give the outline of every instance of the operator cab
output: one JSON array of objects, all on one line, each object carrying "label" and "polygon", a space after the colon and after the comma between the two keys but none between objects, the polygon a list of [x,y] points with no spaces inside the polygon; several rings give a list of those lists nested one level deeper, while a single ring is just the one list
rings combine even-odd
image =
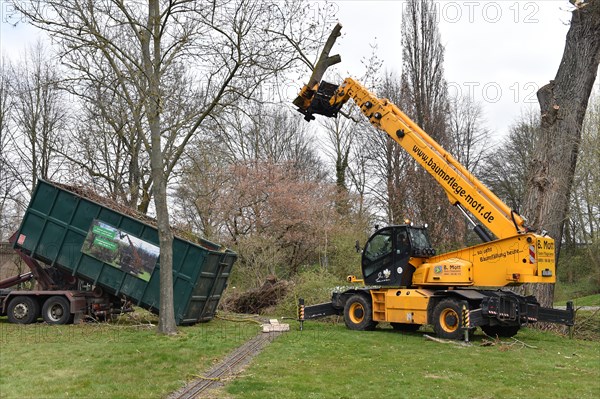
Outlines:
[{"label": "operator cab", "polygon": [[408,262],[412,257],[427,258],[435,255],[435,251],[431,246],[427,233],[426,227],[416,227],[409,225],[397,225],[383,228],[376,231],[368,240],[362,255],[362,274],[366,285],[409,287],[412,283],[412,278],[415,268]]}]

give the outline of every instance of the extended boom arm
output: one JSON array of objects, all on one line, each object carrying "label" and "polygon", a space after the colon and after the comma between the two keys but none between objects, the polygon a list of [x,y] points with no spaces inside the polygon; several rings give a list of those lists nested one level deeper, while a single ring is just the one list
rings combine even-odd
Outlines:
[{"label": "extended boom arm", "polygon": [[[445,191],[451,203],[471,213],[499,239],[513,236],[517,233],[524,233],[528,231],[523,218],[511,209],[415,123],[396,106],[386,99],[379,99],[355,80],[348,78],[339,87],[322,81],[317,90],[304,88],[299,97],[305,101],[295,101],[296,105],[302,104],[299,109],[309,121],[314,113],[334,117],[337,112],[349,99],[353,99],[363,113],[374,126],[384,131],[401,146],[423,167],[429,172]],[[485,231],[479,227],[476,230],[485,242],[490,240]],[[307,99],[307,94],[312,96]]]},{"label": "extended boom arm", "polygon": [[334,118],[341,108],[349,99],[353,99],[363,113],[374,126],[384,131],[407,151],[417,162],[429,172],[445,191],[451,203],[459,208],[472,223],[475,231],[483,241],[491,241],[492,237],[480,226],[475,223],[466,211],[471,213],[499,239],[505,238],[530,231],[522,217],[510,208],[396,106],[387,100],[378,98],[355,80],[348,78],[339,86],[324,81],[320,81],[328,67],[341,61],[339,55],[328,56],[336,38],[340,35],[341,25],[337,24],[330,35],[314,69],[308,84],[304,86],[294,102],[307,121],[314,119],[314,113]]}]

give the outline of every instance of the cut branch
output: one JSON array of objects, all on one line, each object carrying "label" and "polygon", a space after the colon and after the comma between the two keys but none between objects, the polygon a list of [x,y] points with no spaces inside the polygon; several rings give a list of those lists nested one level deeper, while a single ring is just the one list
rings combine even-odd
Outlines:
[{"label": "cut branch", "polygon": [[343,25],[337,23],[330,34],[320,55],[319,59],[314,68],[308,83],[308,87],[313,87],[320,82],[326,70],[331,66],[341,62],[341,58],[339,55],[329,56],[329,54],[337,38],[342,34],[340,32]]}]

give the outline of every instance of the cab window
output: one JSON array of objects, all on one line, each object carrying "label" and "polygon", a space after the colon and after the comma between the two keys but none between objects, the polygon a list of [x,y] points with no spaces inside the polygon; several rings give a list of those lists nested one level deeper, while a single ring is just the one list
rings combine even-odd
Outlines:
[{"label": "cab window", "polygon": [[408,252],[410,246],[409,241],[408,234],[406,230],[403,229],[398,231],[397,236],[397,244],[398,254],[403,254],[407,252]]},{"label": "cab window", "polygon": [[410,236],[411,240],[415,248],[430,248],[431,246],[425,229],[421,229],[411,228],[410,230],[409,228]]},{"label": "cab window", "polygon": [[381,257],[388,254],[392,251],[392,237],[389,231],[385,231],[387,232],[382,232],[372,238],[368,243],[365,249],[365,255],[369,260],[373,260]]}]

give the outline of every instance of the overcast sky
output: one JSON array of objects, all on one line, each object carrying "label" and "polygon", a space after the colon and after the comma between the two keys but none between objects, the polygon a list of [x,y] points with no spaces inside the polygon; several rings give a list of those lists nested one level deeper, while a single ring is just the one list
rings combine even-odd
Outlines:
[{"label": "overcast sky", "polygon": [[[507,0],[509,1],[436,1],[442,41],[445,47],[445,74],[451,93],[465,95],[471,92],[482,104],[488,126],[499,136],[504,135],[513,121],[520,115],[521,109],[528,106],[537,106],[536,90],[555,77],[562,56],[572,5],[566,0],[526,1]],[[362,73],[360,58],[369,56],[371,52],[370,44],[377,43],[379,56],[384,60],[384,68],[401,72],[401,16],[405,1],[337,1],[331,7],[342,24],[344,34],[336,50],[342,57],[341,72],[356,76]]]},{"label": "overcast sky", "polygon": [[[562,55],[572,7],[567,0],[545,0],[541,1],[513,0],[488,1],[466,0],[436,1],[442,41],[445,46],[445,74],[451,93],[465,95],[471,93],[482,103],[488,127],[494,131],[498,137],[504,135],[510,125],[519,115],[522,109],[528,105],[537,107],[535,92],[555,76]],[[379,57],[384,61],[383,68],[399,72],[401,67],[401,14],[406,1],[366,1],[346,0],[306,5],[317,12],[326,13],[327,20],[333,23],[339,21],[343,26],[343,33],[332,53],[339,53],[342,57],[342,63],[338,68],[340,75],[358,77],[364,73],[360,60],[371,55],[371,44],[377,44]],[[11,57],[22,52],[26,44],[35,42],[36,32],[24,24],[13,27],[5,22],[10,7],[5,0],[0,0],[2,19],[0,34],[0,52]]]}]

